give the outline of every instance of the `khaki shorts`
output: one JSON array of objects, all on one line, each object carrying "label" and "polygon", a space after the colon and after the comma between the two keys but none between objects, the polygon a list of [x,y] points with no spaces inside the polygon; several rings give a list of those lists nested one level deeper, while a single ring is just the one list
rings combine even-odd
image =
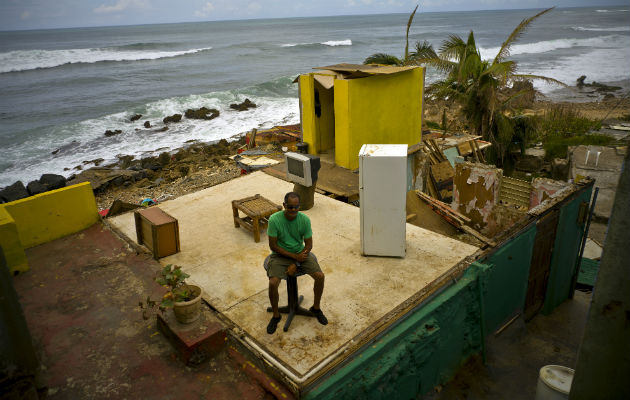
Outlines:
[{"label": "khaki shorts", "polygon": [[[290,265],[294,263],[298,264],[295,260],[273,253],[269,257],[267,264],[267,273],[268,277],[277,277],[285,280],[287,276],[287,270]],[[297,274],[311,274],[315,272],[322,272],[315,256],[310,252],[306,260],[298,265],[297,270]]]}]

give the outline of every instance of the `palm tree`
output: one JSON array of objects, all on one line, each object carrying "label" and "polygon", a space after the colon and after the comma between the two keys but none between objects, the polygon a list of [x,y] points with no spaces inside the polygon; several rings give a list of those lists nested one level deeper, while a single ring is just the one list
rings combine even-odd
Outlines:
[{"label": "palm tree", "polygon": [[428,87],[427,94],[436,98],[459,103],[462,107],[463,114],[473,132],[492,142],[501,166],[514,134],[514,122],[508,115],[514,111],[511,102],[515,99],[531,91],[531,89],[525,89],[506,96],[506,90],[516,82],[536,79],[561,85],[565,84],[552,78],[536,75],[516,73],[517,63],[508,59],[512,46],[534,20],[551,11],[553,7],[544,10],[529,18],[524,19],[512,32],[504,42],[493,61],[483,60],[475,41],[474,33],[471,31],[465,41],[459,35],[451,35],[441,44],[438,53],[428,41],[417,42],[414,51],[406,54],[405,59],[398,65],[425,65],[435,68],[446,77],[437,81]]}]

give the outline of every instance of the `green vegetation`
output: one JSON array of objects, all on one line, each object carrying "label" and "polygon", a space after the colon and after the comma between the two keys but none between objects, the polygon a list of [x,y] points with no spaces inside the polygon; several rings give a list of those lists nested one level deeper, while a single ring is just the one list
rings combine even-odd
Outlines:
[{"label": "green vegetation", "polygon": [[541,139],[563,137],[565,138],[577,135],[582,135],[592,130],[597,130],[601,128],[601,122],[589,119],[582,116],[574,107],[563,105],[551,105],[545,112],[540,119],[539,128],[539,134]]},{"label": "green vegetation", "polygon": [[550,138],[544,142],[543,146],[545,150],[545,158],[550,161],[554,158],[566,158],[568,149],[569,146],[588,145],[599,145],[604,146],[609,144],[615,140],[613,138],[605,135],[595,134],[590,135],[580,135],[569,137],[564,137],[558,136]]},{"label": "green vegetation", "polygon": [[425,123],[427,127],[431,129],[435,129],[437,130],[441,129],[440,125],[437,122],[426,120]]}]

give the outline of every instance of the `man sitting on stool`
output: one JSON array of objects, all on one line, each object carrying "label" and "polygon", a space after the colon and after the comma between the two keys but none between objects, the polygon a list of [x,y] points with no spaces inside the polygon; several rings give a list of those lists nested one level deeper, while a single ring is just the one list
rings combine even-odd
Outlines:
[{"label": "man sitting on stool", "polygon": [[279,298],[278,289],[281,279],[286,279],[287,275],[293,276],[299,271],[309,274],[314,280],[314,299],[313,306],[309,309],[323,326],[329,322],[320,308],[320,302],[324,287],[325,277],[315,257],[310,253],[313,244],[310,220],[305,214],[299,212],[300,204],[300,196],[294,192],[289,192],[285,196],[283,205],[285,210],[274,213],[269,219],[267,234],[269,238],[269,246],[272,252],[268,261],[269,295],[273,315],[267,327],[267,333],[271,334],[275,332],[278,323],[281,319],[278,307]]}]

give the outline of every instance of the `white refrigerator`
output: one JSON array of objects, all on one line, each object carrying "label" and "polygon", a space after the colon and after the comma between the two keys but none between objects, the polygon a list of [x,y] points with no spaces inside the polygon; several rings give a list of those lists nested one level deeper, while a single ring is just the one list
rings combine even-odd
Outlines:
[{"label": "white refrigerator", "polygon": [[406,199],[407,177],[407,144],[364,144],[359,153],[359,171],[361,242],[361,250],[363,255],[404,257],[406,250]]}]

